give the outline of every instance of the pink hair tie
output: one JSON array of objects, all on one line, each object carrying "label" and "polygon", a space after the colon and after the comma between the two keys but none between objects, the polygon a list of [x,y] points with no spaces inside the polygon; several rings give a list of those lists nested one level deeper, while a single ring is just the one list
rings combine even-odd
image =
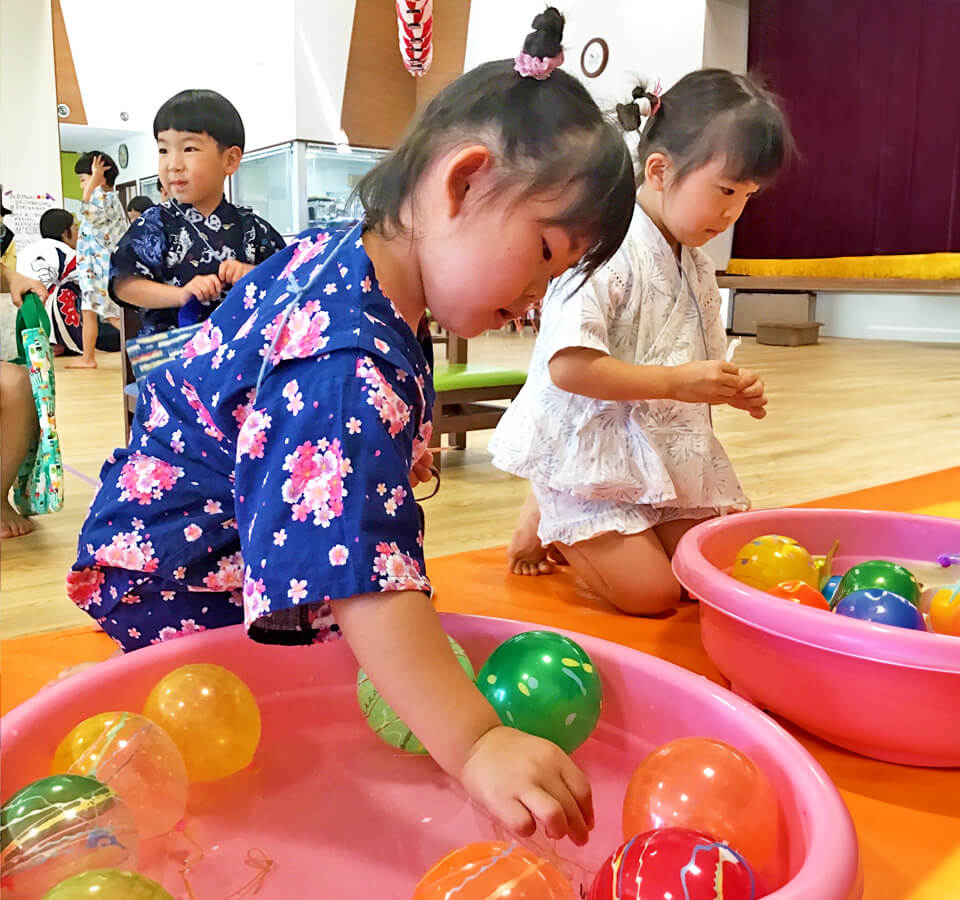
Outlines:
[{"label": "pink hair tie", "polygon": [[564,55],[562,49],[556,56],[544,58],[532,56],[525,52],[519,53],[515,59],[515,70],[523,77],[531,77],[537,80],[546,80],[552,72],[564,62]]}]

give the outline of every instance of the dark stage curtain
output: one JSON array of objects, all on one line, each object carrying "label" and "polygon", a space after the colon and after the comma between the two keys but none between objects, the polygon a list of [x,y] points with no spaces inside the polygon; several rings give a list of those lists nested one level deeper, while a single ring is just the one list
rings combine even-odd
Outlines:
[{"label": "dark stage curtain", "polygon": [[749,70],[762,76],[784,102],[801,155],[768,191],[751,200],[735,231],[734,256],[742,258],[791,258],[960,251],[960,0],[753,0],[750,5]]}]

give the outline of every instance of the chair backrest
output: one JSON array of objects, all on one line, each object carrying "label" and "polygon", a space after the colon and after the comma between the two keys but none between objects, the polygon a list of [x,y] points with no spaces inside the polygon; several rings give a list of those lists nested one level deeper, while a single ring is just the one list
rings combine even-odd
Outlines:
[{"label": "chair backrest", "polygon": [[120,340],[122,391],[122,398],[125,421],[126,437],[129,440],[135,409],[135,404],[131,403],[126,389],[128,385],[135,383],[135,377],[127,353],[127,341],[137,336],[141,328],[141,319],[137,310],[127,306],[121,306],[122,313],[120,319]]}]

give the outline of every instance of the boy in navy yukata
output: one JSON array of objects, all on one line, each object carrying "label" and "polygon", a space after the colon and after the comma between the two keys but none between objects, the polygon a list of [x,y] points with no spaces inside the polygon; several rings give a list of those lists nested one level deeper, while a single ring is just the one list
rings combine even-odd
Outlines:
[{"label": "boy in navy yukata", "polygon": [[170,193],[170,199],[145,211],[132,225],[113,253],[110,276],[110,294],[123,304],[140,307],[144,334],[205,320],[219,304],[231,286],[259,264],[285,246],[284,238],[268,223],[248,209],[234,206],[223,196],[224,179],[238,170],[243,153],[245,128],[235,107],[223,96],[211,90],[185,90],[164,103],[154,119],[154,133],[158,146],[158,176]]}]

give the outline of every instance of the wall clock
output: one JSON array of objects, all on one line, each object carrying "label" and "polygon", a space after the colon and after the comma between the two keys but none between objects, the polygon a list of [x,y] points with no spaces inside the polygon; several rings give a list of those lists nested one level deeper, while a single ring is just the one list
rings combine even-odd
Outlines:
[{"label": "wall clock", "polygon": [[586,77],[593,78],[601,74],[606,67],[609,56],[609,50],[607,42],[602,38],[596,37],[586,42],[581,55],[581,70]]},{"label": "wall clock", "polygon": [[121,143],[118,149],[118,163],[121,168],[126,168],[129,161],[129,154],[127,144]]}]

